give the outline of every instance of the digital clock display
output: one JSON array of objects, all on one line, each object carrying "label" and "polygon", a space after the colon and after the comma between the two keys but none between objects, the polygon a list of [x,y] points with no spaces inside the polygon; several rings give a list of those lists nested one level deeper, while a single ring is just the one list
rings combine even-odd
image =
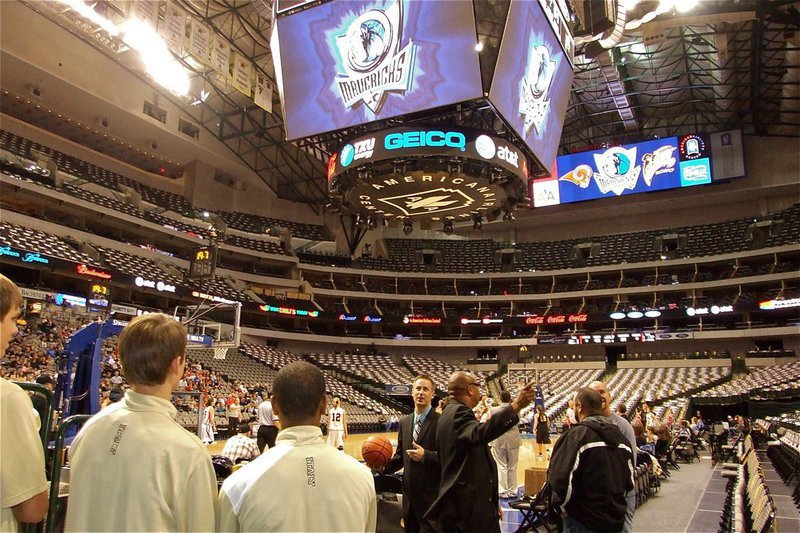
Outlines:
[{"label": "digital clock display", "polygon": [[203,246],[194,250],[191,256],[189,274],[190,279],[204,279],[213,277],[216,264],[217,248],[212,246]]}]

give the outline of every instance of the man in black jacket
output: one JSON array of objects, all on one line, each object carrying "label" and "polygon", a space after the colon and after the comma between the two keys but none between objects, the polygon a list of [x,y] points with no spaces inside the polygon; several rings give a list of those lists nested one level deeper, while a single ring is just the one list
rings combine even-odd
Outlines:
[{"label": "man in black jacket", "polygon": [[575,407],[578,423],[558,440],[553,450],[548,473],[548,480],[553,492],[553,502],[564,514],[564,531],[574,533],[590,531],[613,531],[618,532],[623,530],[627,508],[625,494],[633,488],[633,462],[630,444],[620,431],[603,413],[603,399],[598,392],[590,388],[580,388],[575,397]]},{"label": "man in black jacket", "polygon": [[511,404],[493,414],[484,424],[479,423],[472,410],[478,403],[481,397],[479,381],[472,373],[460,371],[452,374],[448,382],[448,401],[438,421],[436,436],[438,455],[441,468],[441,481],[437,498],[426,514],[426,518],[438,521],[440,532],[499,532],[498,470],[488,444],[519,423],[518,411],[532,402],[535,394],[534,381],[525,385]]},{"label": "man in black jacket", "polygon": [[425,375],[420,375],[413,381],[412,396],[415,406],[415,412],[400,419],[398,435],[398,444],[395,454],[383,473],[393,473],[403,467],[403,516],[405,532],[435,532],[435,523],[423,517],[436,497],[439,488],[440,472],[436,443],[436,431],[439,414],[432,408],[431,403],[435,389],[432,379]]}]

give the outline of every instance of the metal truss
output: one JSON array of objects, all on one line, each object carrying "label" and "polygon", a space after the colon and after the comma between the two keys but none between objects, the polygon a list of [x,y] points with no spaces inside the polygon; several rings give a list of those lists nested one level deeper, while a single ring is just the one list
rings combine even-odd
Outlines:
[{"label": "metal truss", "polygon": [[[324,166],[329,154],[314,144],[298,144],[285,141],[282,114],[279,102],[274,101],[271,114],[256,106],[249,97],[242,94],[209,68],[198,69],[195,63],[184,60],[184,64],[211,94],[206,100],[186,110],[196,121],[222,141],[281,198],[308,203],[319,213],[327,198]],[[272,29],[272,21],[261,16],[251,2],[220,0],[198,3],[188,0],[183,0],[179,3],[194,17],[206,24],[216,35],[224,37],[235,51],[249,58],[257,70],[268,77],[276,87],[274,76],[266,69],[272,58],[268,40]]]},{"label": "metal truss", "polygon": [[[631,141],[692,131],[711,132],[740,127],[746,134],[800,136],[800,68],[798,38],[800,15],[797,1],[773,0],[710,0],[703,3],[698,16],[668,29],[662,42],[645,47],[639,34],[626,35],[610,57],[633,119],[620,117],[618,85],[614,95],[598,61],[576,58],[572,92],[561,139],[561,153],[612,143]],[[435,113],[424,112],[293,142],[284,140],[284,122],[278,99],[273,97],[273,113],[265,112],[213,70],[186,56],[179,58],[194,77],[192,86],[209,92],[208,99],[191,103],[170,95],[164,95],[208,133],[218,138],[281,198],[308,203],[319,214],[328,201],[325,166],[329,154],[350,138],[376,129],[414,123],[443,123],[510,134],[507,127],[484,100],[457,105]],[[273,23],[262,0],[177,0],[180,6],[229,43],[234,51],[249,58],[257,70],[275,83],[269,39]],[[480,4],[479,33],[490,49],[497,45],[507,0]],[[731,22],[712,21],[708,16],[740,12],[756,13],[754,19]],[[116,53],[110,46],[83,36],[83,41],[111,57]],[[46,3],[22,2],[38,12],[47,12]],[[52,8],[47,16],[59,20],[65,12]]]},{"label": "metal truss", "polygon": [[[755,20],[732,23],[687,25],[671,28],[663,42],[645,49],[641,43],[630,42],[622,45],[614,55],[631,107],[635,110],[638,126],[637,131],[626,131],[613,98],[606,86],[597,61],[577,62],[572,94],[562,137],[561,149],[564,153],[608,143],[627,142],[660,136],[667,136],[689,131],[711,132],[740,127],[746,134],[800,136],[800,117],[797,108],[797,91],[786,91],[787,86],[797,86],[797,73],[800,65],[790,59],[800,50],[791,38],[800,27],[800,14],[796,8],[797,2],[762,2],[754,2]],[[719,4],[719,9],[730,9],[731,5]]]}]

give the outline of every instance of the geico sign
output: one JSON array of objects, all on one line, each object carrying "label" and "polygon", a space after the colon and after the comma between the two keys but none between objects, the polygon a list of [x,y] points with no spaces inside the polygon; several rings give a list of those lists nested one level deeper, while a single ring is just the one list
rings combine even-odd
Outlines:
[{"label": "geico sign", "polygon": [[392,150],[404,148],[411,148],[431,146],[432,147],[448,147],[460,149],[462,151],[466,151],[466,138],[464,134],[459,132],[446,132],[434,130],[432,131],[413,131],[401,133],[395,133],[387,135],[384,140],[384,145],[387,150]]},{"label": "geico sign", "polygon": [[525,325],[551,324],[574,323],[586,322],[588,318],[588,314],[571,314],[569,315],[554,315],[545,317],[541,316],[533,316],[525,318]]}]

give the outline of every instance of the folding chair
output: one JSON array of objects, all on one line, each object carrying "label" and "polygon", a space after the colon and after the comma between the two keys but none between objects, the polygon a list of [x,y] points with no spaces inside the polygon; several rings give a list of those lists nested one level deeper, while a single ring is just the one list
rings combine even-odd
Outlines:
[{"label": "folding chair", "polygon": [[514,533],[522,533],[532,531],[538,532],[538,525],[543,526],[548,533],[560,531],[558,525],[549,523],[548,521],[551,502],[551,487],[546,482],[535,496],[525,496],[518,500],[509,503],[510,507],[519,511],[522,516],[522,521]]}]

